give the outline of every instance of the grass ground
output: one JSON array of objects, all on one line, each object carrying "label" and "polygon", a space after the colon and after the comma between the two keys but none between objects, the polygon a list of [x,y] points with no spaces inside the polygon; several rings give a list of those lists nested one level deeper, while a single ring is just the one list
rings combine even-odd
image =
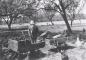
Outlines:
[{"label": "grass ground", "polygon": [[[7,38],[17,37],[21,35],[20,31],[23,29],[16,27],[16,31],[15,28],[11,32],[5,32],[3,33],[3,31],[8,31],[8,29],[6,28],[3,29],[1,28],[1,30],[0,30],[0,39],[3,39],[5,41],[7,40]],[[38,26],[41,31],[44,31],[46,30],[52,32],[53,34],[52,35],[57,35],[55,33],[63,33],[64,30],[66,29],[66,26],[65,25],[54,25],[53,26],[51,25],[51,26]],[[78,34],[78,33],[82,35],[80,36],[81,38],[85,38],[84,41],[86,38],[85,37],[86,37],[85,33],[82,32],[82,28],[86,26],[79,26],[77,27],[76,25],[75,27],[72,27],[72,29],[77,31],[74,31],[75,32],[75,34]],[[75,39],[76,40],[76,35],[72,35],[72,37],[71,36],[69,38],[71,38],[69,40],[72,40]],[[79,52],[76,53],[77,55],[80,51],[78,50]],[[25,28],[25,26],[22,27],[22,28]],[[54,58],[57,58],[57,57],[54,57]],[[73,37],[75,37],[73,38]],[[81,51],[82,52],[82,50]],[[85,50],[85,49],[84,49]],[[77,51],[77,50],[76,50]],[[74,53],[75,54],[75,53]],[[78,57],[78,56],[77,56]],[[71,60],[72,60],[72,59]],[[85,60],[85,59],[84,60]]]},{"label": "grass ground", "polygon": [[[10,32],[6,32],[8,31],[9,31],[7,27],[5,27],[1,26],[0,29],[0,40],[2,38],[15,37],[22,35],[21,34],[21,32],[19,31],[26,30],[24,29],[28,27],[24,25],[25,26],[15,26],[11,29],[14,29]],[[51,35],[55,35],[59,33],[63,33],[63,31],[67,29],[65,25],[41,25],[43,26],[38,26],[39,30],[42,31],[47,31],[45,30],[52,32],[53,34]],[[81,25],[77,24],[75,25],[72,26],[74,27],[71,27],[73,31],[77,34],[78,33],[82,34],[80,35],[84,35],[83,39],[84,37],[85,39],[85,33],[83,34],[82,32],[83,28],[86,28],[86,26],[85,25]],[[4,30],[5,32],[3,32]]]}]

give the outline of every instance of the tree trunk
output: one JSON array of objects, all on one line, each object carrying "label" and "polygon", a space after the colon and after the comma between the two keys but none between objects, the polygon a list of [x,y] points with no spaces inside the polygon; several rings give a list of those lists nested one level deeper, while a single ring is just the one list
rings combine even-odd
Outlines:
[{"label": "tree trunk", "polygon": [[60,12],[63,12],[61,14],[66,24],[67,28],[69,34],[73,33],[72,32],[70,25],[68,22],[66,14],[65,8],[63,4],[62,0],[59,0],[60,5],[62,9],[61,11],[59,8]]},{"label": "tree trunk", "polygon": [[67,28],[69,34],[73,33],[72,32],[70,25],[68,22],[66,15],[65,14],[63,15],[62,16],[66,24]]},{"label": "tree trunk", "polygon": [[11,24],[9,24],[8,27],[9,30],[11,30]]},{"label": "tree trunk", "polygon": [[52,17],[50,17],[49,20],[50,21],[53,26],[54,24],[52,20]]},{"label": "tree trunk", "polygon": [[55,24],[51,21],[50,21],[53,26]]},{"label": "tree trunk", "polygon": [[11,26],[13,19],[12,14],[10,17],[10,22],[9,20],[8,26],[9,30],[11,30]]},{"label": "tree trunk", "polygon": [[71,26],[72,28],[73,21],[71,19]]}]

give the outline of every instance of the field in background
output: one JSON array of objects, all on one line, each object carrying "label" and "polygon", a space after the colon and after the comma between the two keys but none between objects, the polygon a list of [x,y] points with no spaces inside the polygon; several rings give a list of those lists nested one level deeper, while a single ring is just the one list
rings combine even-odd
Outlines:
[{"label": "field in background", "polygon": [[[53,21],[54,25],[51,25],[51,22],[40,22],[36,23],[39,27],[40,30],[47,30],[53,32],[57,32],[62,31],[66,29],[67,29],[64,21]],[[76,20],[74,21],[73,22],[73,27],[70,27],[74,30],[83,30],[81,29],[86,28],[86,20]],[[25,23],[21,24],[12,24],[11,28],[12,26],[12,29],[24,28],[28,26],[30,24],[28,23]],[[0,25],[0,29],[7,29],[8,28],[7,25]],[[69,20],[69,25],[71,23]]]},{"label": "field in background", "polygon": [[[62,32],[67,29],[65,24],[57,24],[53,25],[38,25],[39,30],[42,31],[49,31],[53,33],[57,33]],[[81,24],[80,23],[76,21],[76,24],[72,24],[74,25],[71,27],[72,30],[81,31],[83,30],[84,27],[86,30],[86,25],[85,25],[86,22],[82,22],[85,24]],[[13,24],[12,26],[12,30],[13,28],[15,32],[15,29],[18,30],[21,30],[28,27],[29,23],[26,23],[22,24]],[[0,25],[0,33],[1,37],[5,38],[4,37],[4,36],[7,37],[8,37],[8,34],[10,33],[6,33],[6,34],[1,32],[5,31],[9,30],[8,29],[7,25]],[[10,32],[11,37],[12,35],[15,36],[16,36],[20,34],[21,36],[20,32],[15,34],[11,33]],[[62,21],[57,21],[60,23]],[[42,23],[43,23],[43,22],[42,21]],[[17,32],[18,32],[19,31],[17,31]]]}]

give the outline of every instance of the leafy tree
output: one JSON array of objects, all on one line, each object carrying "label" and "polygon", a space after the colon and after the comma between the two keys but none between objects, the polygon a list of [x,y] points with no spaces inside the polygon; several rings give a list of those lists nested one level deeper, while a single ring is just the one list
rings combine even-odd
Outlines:
[{"label": "leafy tree", "polygon": [[[83,0],[78,1],[80,2],[78,9],[75,8],[77,8],[77,4],[76,6],[74,5],[75,6],[71,6],[71,11],[69,8],[69,12],[68,16],[71,21],[71,27],[75,18],[76,19],[77,14],[80,18],[80,16],[79,16],[81,11],[83,8],[85,4],[85,1]],[[79,18],[78,20],[80,20]]]},{"label": "leafy tree", "polygon": [[56,11],[57,10],[52,10],[52,6],[49,5],[51,4],[48,4],[44,6],[45,8],[45,10],[44,11],[46,16],[51,23],[53,25],[54,25],[52,20],[55,15]]},{"label": "leafy tree", "polygon": [[59,4],[58,6],[55,2],[55,6],[57,10],[58,7],[59,12],[63,18],[65,22],[69,33],[72,33],[72,31],[68,22],[67,16],[67,12],[70,12],[71,11],[72,13],[73,9],[71,7],[75,8],[73,7],[77,8],[78,6],[78,2],[75,0],[58,0]]},{"label": "leafy tree", "polygon": [[[35,9],[32,9],[35,7],[32,7],[35,2],[33,1],[29,3],[28,3],[24,0],[18,0],[20,1],[17,0],[17,3],[15,3],[15,0],[4,0],[0,1],[0,17],[5,21],[8,26],[9,29],[11,29],[11,26],[12,22],[18,18],[21,13],[23,16],[27,16],[31,18],[33,14],[34,12],[35,14]],[[18,3],[19,3],[19,4],[18,5]]]},{"label": "leafy tree", "polygon": [[38,15],[37,4],[38,6],[37,0],[28,0],[26,1],[25,2],[23,5],[26,5],[28,7],[25,9],[20,9],[21,14],[23,14],[25,16],[29,17],[30,19],[35,21],[35,23],[38,19]]},{"label": "leafy tree", "polygon": [[0,1],[0,17],[5,21],[8,26],[9,29],[11,29],[11,24],[14,19],[18,16],[17,6],[13,4],[12,5],[12,1],[8,2],[4,1]]},{"label": "leafy tree", "polygon": [[[71,28],[68,22],[68,18],[67,15],[71,10],[72,12],[71,7],[73,7],[77,8],[78,6],[79,1],[75,0],[47,0],[47,2],[44,1],[46,0],[43,0],[45,5],[45,7],[44,9],[48,11],[52,10],[51,11],[53,10],[60,13],[64,21],[65,22],[69,33],[73,33],[72,32]],[[48,5],[50,5],[50,7],[46,7]]]}]

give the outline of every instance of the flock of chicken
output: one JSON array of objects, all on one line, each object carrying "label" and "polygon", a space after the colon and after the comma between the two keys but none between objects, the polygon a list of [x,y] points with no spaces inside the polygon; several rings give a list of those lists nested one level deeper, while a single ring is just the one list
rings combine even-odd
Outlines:
[{"label": "flock of chicken", "polygon": [[[66,42],[67,45],[70,46],[77,47],[81,47],[86,48],[86,42],[85,41],[81,41],[80,38],[79,34],[78,36],[77,34],[76,41],[74,43],[70,42]],[[53,40],[54,39],[61,37],[61,34],[53,36]]]}]

